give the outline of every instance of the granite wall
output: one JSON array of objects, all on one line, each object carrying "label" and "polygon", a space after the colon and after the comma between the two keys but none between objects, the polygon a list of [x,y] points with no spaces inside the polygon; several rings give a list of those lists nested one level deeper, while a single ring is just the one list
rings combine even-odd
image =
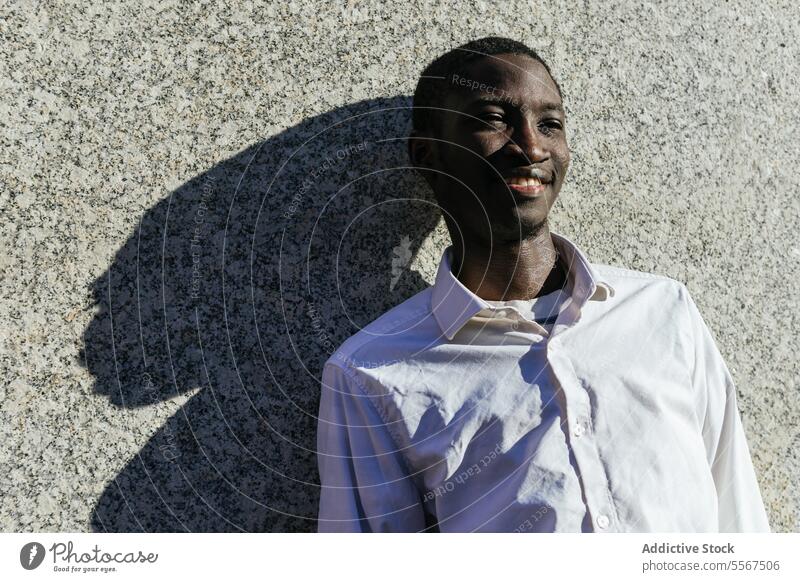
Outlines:
[{"label": "granite wall", "polygon": [[797,131],[800,11],[789,2],[668,2],[420,2],[328,3],[20,2],[3,6],[0,80],[0,312],[1,530],[196,531],[312,531],[319,485],[313,451],[320,366],[337,344],[386,309],[428,285],[447,237],[429,194],[407,166],[404,138],[409,128],[409,96],[424,65],[442,51],[473,38],[496,33],[524,40],[543,53],[564,89],[573,164],[553,216],[554,228],[577,241],[594,261],[669,275],[687,284],[709,324],[737,382],[740,407],[774,531],[800,531],[800,412],[797,363],[800,329],[796,299],[800,268]]}]

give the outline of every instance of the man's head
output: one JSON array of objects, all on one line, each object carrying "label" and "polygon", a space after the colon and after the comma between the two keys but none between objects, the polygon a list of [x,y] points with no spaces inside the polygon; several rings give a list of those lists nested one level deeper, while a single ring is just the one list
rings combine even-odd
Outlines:
[{"label": "man's head", "polygon": [[414,95],[413,130],[409,146],[411,159],[433,189],[454,239],[481,240],[485,243],[524,238],[536,233],[544,224],[562,186],[570,159],[566,136],[561,90],[544,61],[529,47],[509,39],[489,37],[465,44],[436,59],[423,72]]}]

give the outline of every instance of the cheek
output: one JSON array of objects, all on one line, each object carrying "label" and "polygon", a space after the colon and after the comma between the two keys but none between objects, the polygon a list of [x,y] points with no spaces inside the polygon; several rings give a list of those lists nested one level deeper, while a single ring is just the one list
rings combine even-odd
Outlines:
[{"label": "cheek", "polygon": [[453,149],[453,156],[462,160],[468,160],[475,162],[489,157],[501,149],[508,142],[508,138],[503,132],[476,132],[464,131],[457,134],[452,134],[448,142],[452,151]]},{"label": "cheek", "polygon": [[509,140],[508,136],[501,132],[482,133],[477,139],[472,149],[476,152],[479,158],[488,159],[497,154],[508,144]]},{"label": "cheek", "polygon": [[446,153],[443,157],[444,164],[448,171],[469,183],[477,181],[484,181],[488,174],[492,173],[492,167],[488,159],[494,151],[500,148],[502,144],[497,144],[490,138],[480,138],[464,142],[453,142],[445,147]]}]

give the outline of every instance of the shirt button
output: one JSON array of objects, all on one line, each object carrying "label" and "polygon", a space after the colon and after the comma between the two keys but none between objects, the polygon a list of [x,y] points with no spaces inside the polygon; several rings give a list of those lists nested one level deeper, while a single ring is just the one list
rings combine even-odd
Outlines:
[{"label": "shirt button", "polygon": [[574,427],[573,432],[573,434],[577,437],[581,436],[585,433],[585,429],[583,425],[582,424],[578,424]]},{"label": "shirt button", "polygon": [[596,521],[597,526],[602,529],[606,529],[609,526],[610,522],[609,518],[605,515],[601,514],[597,516]]},{"label": "shirt button", "polygon": [[507,316],[507,312],[505,310],[501,310],[497,312],[497,317],[502,318]]}]

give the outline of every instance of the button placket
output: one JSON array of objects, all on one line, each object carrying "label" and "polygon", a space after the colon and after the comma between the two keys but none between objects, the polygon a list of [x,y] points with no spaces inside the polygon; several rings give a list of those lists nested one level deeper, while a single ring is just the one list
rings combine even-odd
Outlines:
[{"label": "button placket", "polygon": [[[560,341],[549,343],[548,358],[555,379],[562,390],[566,404],[565,414],[572,438],[569,445],[572,450],[586,502],[586,506],[590,513],[597,516],[593,521],[596,528],[604,530],[611,528],[613,509],[609,509],[608,504],[610,492],[607,478],[591,428],[590,419],[591,405],[587,391],[582,385],[568,357],[561,354],[562,346]],[[605,519],[597,520],[602,515]]]},{"label": "button placket", "polygon": [[582,436],[588,432],[590,428],[588,418],[582,415],[577,418],[575,425],[573,429],[573,434],[578,437]]}]

